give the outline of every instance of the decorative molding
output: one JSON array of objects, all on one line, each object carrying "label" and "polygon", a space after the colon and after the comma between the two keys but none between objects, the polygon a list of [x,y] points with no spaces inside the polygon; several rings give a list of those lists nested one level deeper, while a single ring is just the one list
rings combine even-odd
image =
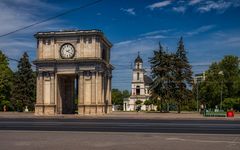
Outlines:
[{"label": "decorative molding", "polygon": [[85,71],[83,72],[84,76],[84,79],[90,80],[92,77],[92,72],[90,71]]}]

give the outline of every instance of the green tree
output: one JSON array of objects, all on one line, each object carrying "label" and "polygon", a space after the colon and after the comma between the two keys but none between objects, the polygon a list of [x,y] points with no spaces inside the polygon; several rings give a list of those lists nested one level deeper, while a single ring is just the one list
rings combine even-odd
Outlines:
[{"label": "green tree", "polygon": [[225,98],[223,102],[223,107],[225,110],[229,110],[232,109],[240,111],[240,98]]},{"label": "green tree", "polygon": [[184,101],[185,100],[187,99],[189,94],[188,87],[191,86],[192,86],[192,70],[187,58],[186,51],[184,45],[183,38],[181,37],[178,43],[178,47],[176,53],[176,57],[178,57],[174,60],[177,62],[174,66],[175,66],[175,76],[175,89],[174,96],[177,103],[178,109],[178,113],[182,112],[181,111],[181,106]]},{"label": "green tree", "polygon": [[223,74],[223,76],[221,76],[224,82],[225,88],[227,91],[227,93],[225,93],[225,97],[231,97],[240,96],[240,95],[235,95],[237,89],[234,89],[234,82],[237,82],[237,80],[239,77],[239,61],[238,57],[234,56],[225,56],[223,60],[219,62],[219,67]]},{"label": "green tree", "polygon": [[112,104],[117,105],[119,106],[117,106],[118,108],[116,109],[122,110],[123,108],[123,103],[124,99],[126,99],[130,97],[130,94],[128,90],[125,90],[121,91],[118,89],[112,89]]},{"label": "green tree", "polygon": [[151,64],[151,72],[153,80],[152,84],[150,85],[151,95],[151,99],[159,101],[158,103],[157,101],[158,107],[159,108],[161,108],[160,111],[162,111],[162,109],[163,102],[168,103],[167,101],[171,98],[172,94],[171,90],[173,86],[173,67],[174,61],[175,56],[172,54],[168,54],[164,49],[160,43],[159,45],[159,49],[158,51],[154,51],[154,54],[152,58],[151,57],[149,61]]},{"label": "green tree", "polygon": [[121,91],[117,89],[112,89],[112,104],[117,105],[123,105],[123,96]]},{"label": "green tree", "polygon": [[10,98],[12,82],[13,73],[12,72],[8,65],[8,61],[7,57],[3,54],[1,50],[0,51],[0,110],[2,110],[3,106],[6,105],[7,107],[7,109],[11,108]]},{"label": "green tree", "polygon": [[238,57],[234,56],[226,56],[219,62],[215,62],[211,64],[209,68],[206,72],[206,80],[200,84],[199,96],[202,101],[207,104],[208,107],[213,108],[217,105],[221,105],[221,91],[222,93],[222,99],[229,98],[236,98],[240,97],[240,78],[239,61]]},{"label": "green tree", "polygon": [[123,98],[129,98],[130,96],[130,94],[128,90],[123,90],[122,95]]},{"label": "green tree", "polygon": [[18,111],[23,111],[24,107],[27,106],[29,110],[33,110],[34,109],[35,97],[35,93],[36,79],[30,63],[28,54],[25,52],[19,62],[17,71],[14,75],[13,88],[12,92],[12,96],[11,100],[14,105],[15,109],[20,110]]},{"label": "green tree", "polygon": [[152,105],[152,101],[147,99],[147,100],[144,101],[144,106],[145,104],[148,111],[150,105]]},{"label": "green tree", "polygon": [[150,100],[145,100],[144,103],[144,105],[148,106],[152,104],[152,101]]}]

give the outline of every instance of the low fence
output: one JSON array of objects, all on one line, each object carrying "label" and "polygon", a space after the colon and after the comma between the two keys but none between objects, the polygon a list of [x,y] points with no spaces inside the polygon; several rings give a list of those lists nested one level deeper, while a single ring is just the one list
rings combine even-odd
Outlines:
[{"label": "low fence", "polygon": [[215,112],[213,111],[207,111],[207,110],[202,114],[206,117],[227,117],[227,113],[224,111]]}]

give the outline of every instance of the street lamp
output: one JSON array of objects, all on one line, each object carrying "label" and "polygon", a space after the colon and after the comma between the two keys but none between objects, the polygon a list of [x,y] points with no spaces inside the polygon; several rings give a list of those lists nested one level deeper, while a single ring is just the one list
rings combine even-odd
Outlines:
[{"label": "street lamp", "polygon": [[[222,110],[222,106],[223,92],[223,78],[221,81],[221,97],[220,110]],[[219,71],[219,73],[218,74],[222,76],[224,75],[223,71]]]},{"label": "street lamp", "polygon": [[199,102],[198,104],[199,100],[199,90],[198,92],[199,85],[199,81],[197,81],[197,112],[199,112]]}]

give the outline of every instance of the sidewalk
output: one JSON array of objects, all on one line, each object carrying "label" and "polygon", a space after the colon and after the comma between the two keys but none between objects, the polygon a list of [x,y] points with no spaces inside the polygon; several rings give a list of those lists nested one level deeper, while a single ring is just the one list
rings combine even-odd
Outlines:
[{"label": "sidewalk", "polygon": [[0,118],[48,118],[59,119],[64,118],[75,119],[73,118],[94,119],[92,118],[101,119],[155,119],[159,120],[164,119],[164,120],[168,119],[185,120],[240,120],[240,114],[238,113],[236,114],[235,112],[235,116],[234,118],[220,117],[205,117],[202,115],[196,112],[186,112],[184,111],[179,114],[176,112],[165,113],[153,112],[122,112],[118,111],[120,112],[113,112],[109,114],[101,115],[76,115],[78,114],[71,115],[65,114],[61,115],[49,116],[37,116],[33,114],[35,113],[30,112],[26,113],[22,112],[0,112]]},{"label": "sidewalk", "polygon": [[177,119],[186,120],[184,119],[189,120],[233,120],[235,119],[240,120],[240,114],[235,114],[235,116],[234,118],[220,117],[205,117],[201,114],[196,112],[190,112],[182,111],[180,114],[176,112],[165,113],[153,112],[113,112],[112,114],[106,115],[108,116],[118,118],[143,119],[174,119],[179,120]]}]

